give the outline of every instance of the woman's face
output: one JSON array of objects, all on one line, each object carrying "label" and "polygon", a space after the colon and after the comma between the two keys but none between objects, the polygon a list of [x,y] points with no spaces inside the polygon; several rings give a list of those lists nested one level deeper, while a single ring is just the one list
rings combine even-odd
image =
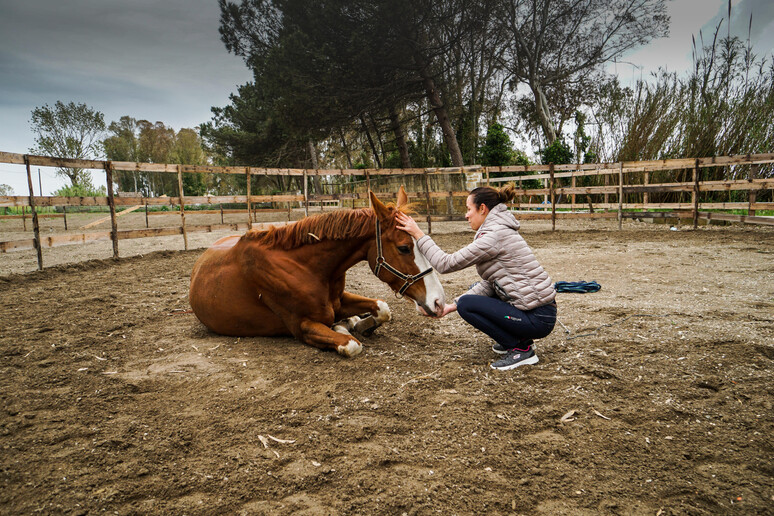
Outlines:
[{"label": "woman's face", "polygon": [[475,231],[478,230],[488,215],[489,209],[483,204],[475,207],[473,196],[469,195],[466,201],[467,213],[466,211],[465,217],[469,223],[470,227]]}]

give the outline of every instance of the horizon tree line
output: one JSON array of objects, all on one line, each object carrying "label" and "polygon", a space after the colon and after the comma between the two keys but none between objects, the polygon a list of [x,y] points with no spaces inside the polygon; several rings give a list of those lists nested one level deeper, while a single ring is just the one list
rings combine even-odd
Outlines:
[{"label": "horizon tree line", "polygon": [[[527,164],[531,156],[542,162],[577,162],[635,160],[766,152],[774,148],[774,66],[770,55],[757,56],[750,43],[729,32],[723,37],[719,23],[708,42],[694,42],[694,68],[685,76],[661,71],[628,87],[604,71],[604,64],[668,31],[664,0],[521,0],[363,1],[337,0],[315,5],[301,0],[221,0],[221,36],[227,49],[245,60],[255,79],[238,87],[227,106],[212,108],[213,118],[194,129],[172,130],[160,122],[137,121],[127,116],[105,127],[102,114],[93,110],[84,134],[108,131],[101,148],[108,160],[308,168],[392,168]],[[176,195],[176,180],[122,172],[117,177],[120,189],[156,195]],[[185,191],[228,193],[244,188],[235,178],[186,178]],[[45,106],[32,112],[38,150],[68,148],[47,146],[41,114],[66,108],[84,117],[88,106],[57,103],[54,110]],[[301,188],[298,179],[278,178],[253,186],[274,192]],[[528,148],[515,150],[508,134],[519,135]],[[714,169],[713,178],[730,172]],[[318,178],[311,191],[322,190]],[[770,176],[770,166],[760,172]]]}]

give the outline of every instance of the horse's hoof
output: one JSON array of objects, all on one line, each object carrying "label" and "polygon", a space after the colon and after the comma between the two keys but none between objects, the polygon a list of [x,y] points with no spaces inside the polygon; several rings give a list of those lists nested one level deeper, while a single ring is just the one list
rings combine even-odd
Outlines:
[{"label": "horse's hoof", "polygon": [[378,308],[377,313],[375,317],[376,321],[380,324],[387,322],[391,320],[391,312],[388,304],[381,300],[377,300],[377,304]]},{"label": "horse's hoof", "polygon": [[359,333],[365,336],[370,336],[379,325],[379,323],[372,317],[370,316],[361,320],[354,326],[354,330]]},{"label": "horse's hoof", "polygon": [[352,317],[339,321],[332,326],[332,329],[337,332],[342,334],[349,335],[351,331],[355,330],[357,324],[361,322],[361,318],[357,316]]},{"label": "horse's hoof", "polygon": [[342,355],[346,357],[354,357],[362,352],[362,345],[358,342],[354,340],[349,340],[349,342],[345,345],[337,347],[337,352]]}]

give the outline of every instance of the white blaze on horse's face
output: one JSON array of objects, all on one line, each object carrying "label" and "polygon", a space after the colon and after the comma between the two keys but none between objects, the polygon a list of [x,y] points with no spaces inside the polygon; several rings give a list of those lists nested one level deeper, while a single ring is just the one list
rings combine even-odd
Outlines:
[{"label": "white blaze on horse's face", "polygon": [[[415,299],[416,308],[419,313],[425,315],[433,315],[440,316],[443,310],[445,303],[445,293],[437,274],[433,269],[433,272],[420,279],[424,284],[426,296],[423,304]],[[414,260],[419,270],[422,271],[432,268],[427,259],[419,250],[415,239],[413,249],[414,255]]]}]

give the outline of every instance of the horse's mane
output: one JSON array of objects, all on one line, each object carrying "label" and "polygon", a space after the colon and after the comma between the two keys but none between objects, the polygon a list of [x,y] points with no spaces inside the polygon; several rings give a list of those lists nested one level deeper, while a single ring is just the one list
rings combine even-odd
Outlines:
[{"label": "horse's mane", "polygon": [[259,243],[269,248],[277,248],[287,250],[293,249],[307,244],[312,244],[324,240],[340,240],[365,237],[374,232],[373,222],[375,218],[374,211],[369,208],[341,210],[307,217],[289,225],[278,227],[273,226],[266,230],[250,230],[241,238]]}]

